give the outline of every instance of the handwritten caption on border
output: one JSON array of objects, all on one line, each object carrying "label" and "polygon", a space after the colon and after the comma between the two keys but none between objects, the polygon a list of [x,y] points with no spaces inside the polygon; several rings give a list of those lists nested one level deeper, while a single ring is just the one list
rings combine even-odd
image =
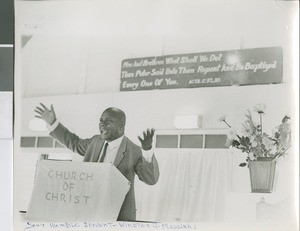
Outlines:
[{"label": "handwritten caption on border", "polygon": [[152,229],[161,230],[196,230],[197,228],[196,224],[182,223],[153,223],[131,222],[58,222],[60,223],[54,222],[31,222],[27,221],[24,230],[82,230],[108,230],[112,229],[116,230],[154,230]]}]

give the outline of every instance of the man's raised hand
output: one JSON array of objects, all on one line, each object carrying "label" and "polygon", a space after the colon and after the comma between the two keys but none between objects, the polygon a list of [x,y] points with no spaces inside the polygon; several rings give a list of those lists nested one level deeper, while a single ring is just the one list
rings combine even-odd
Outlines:
[{"label": "man's raised hand", "polygon": [[151,130],[147,129],[146,131],[143,131],[143,137],[142,139],[139,135],[138,138],[139,139],[141,143],[142,149],[146,151],[146,150],[150,150],[152,147],[152,145],[154,133],[155,130],[152,128]]},{"label": "man's raised hand", "polygon": [[40,103],[40,106],[37,106],[34,111],[38,114],[34,116],[43,120],[49,124],[51,125],[56,121],[56,117],[55,112],[52,104],[49,110],[44,104]]}]

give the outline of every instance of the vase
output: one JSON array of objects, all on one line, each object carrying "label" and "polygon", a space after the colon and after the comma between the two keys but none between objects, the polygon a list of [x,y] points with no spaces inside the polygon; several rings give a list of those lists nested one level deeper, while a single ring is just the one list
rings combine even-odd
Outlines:
[{"label": "vase", "polygon": [[251,192],[254,193],[271,193],[273,189],[273,185],[275,172],[276,162],[274,158],[266,157],[261,157],[254,161],[249,161],[249,166],[251,185]]}]

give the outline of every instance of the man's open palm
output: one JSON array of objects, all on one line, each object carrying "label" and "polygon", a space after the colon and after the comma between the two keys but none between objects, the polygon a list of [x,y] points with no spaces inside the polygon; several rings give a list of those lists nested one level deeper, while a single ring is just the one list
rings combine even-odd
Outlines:
[{"label": "man's open palm", "polygon": [[40,103],[41,106],[37,106],[35,110],[34,111],[38,114],[34,116],[43,120],[49,124],[51,125],[56,121],[56,117],[55,112],[52,104],[49,110],[44,104]]},{"label": "man's open palm", "polygon": [[155,130],[152,128],[151,130],[147,129],[148,130],[143,132],[143,137],[142,139],[139,135],[138,138],[140,140],[142,147],[143,150],[150,150],[152,147],[152,145],[154,133]]}]

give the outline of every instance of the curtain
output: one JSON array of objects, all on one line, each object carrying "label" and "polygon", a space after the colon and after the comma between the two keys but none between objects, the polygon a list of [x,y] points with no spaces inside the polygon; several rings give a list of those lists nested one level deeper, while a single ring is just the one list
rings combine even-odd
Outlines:
[{"label": "curtain", "polygon": [[223,221],[225,217],[226,196],[231,184],[231,176],[232,156],[231,151],[224,149],[157,149],[155,155],[158,161],[160,170],[160,178],[156,185],[150,186],[137,181],[136,182],[137,214],[137,219],[143,221],[172,222],[210,222]]}]

